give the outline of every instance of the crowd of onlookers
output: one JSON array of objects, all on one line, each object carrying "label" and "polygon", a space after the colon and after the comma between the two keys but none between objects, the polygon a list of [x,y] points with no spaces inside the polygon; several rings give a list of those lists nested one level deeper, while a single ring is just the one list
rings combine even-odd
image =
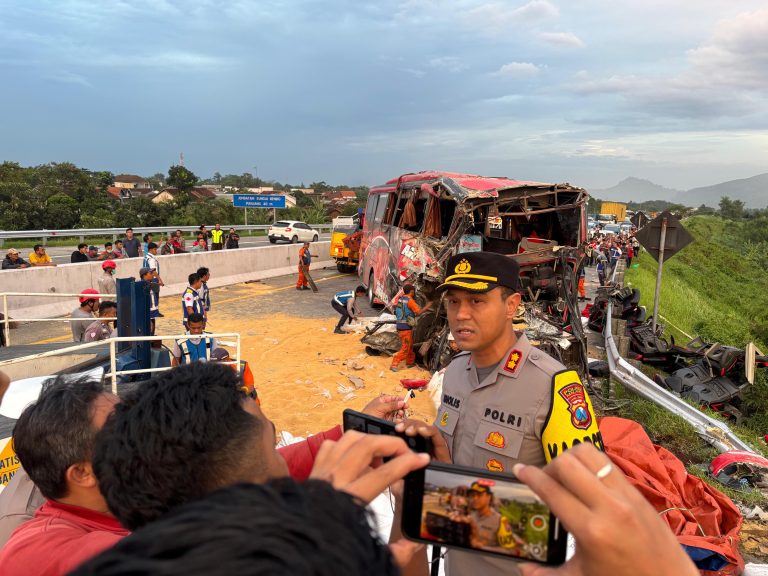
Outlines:
[{"label": "crowd of onlookers", "polygon": [[[87,243],[80,243],[69,259],[71,263],[77,263],[93,261],[113,261],[118,259],[142,257],[150,253],[152,245],[156,246],[158,255],[166,255],[235,249],[239,248],[240,237],[235,228],[230,228],[228,232],[223,231],[218,223],[210,231],[202,224],[195,233],[193,241],[186,239],[181,229],[155,240],[153,233],[144,234],[142,240],[135,236],[132,228],[127,229],[124,238],[105,242],[103,249]],[[56,266],[43,244],[35,244],[26,261],[17,249],[13,248],[8,249],[2,263],[2,269],[21,269],[40,266]]]},{"label": "crowd of onlookers", "polygon": [[638,256],[641,249],[640,244],[635,235],[636,229],[632,227],[629,231],[616,234],[604,234],[599,224],[589,231],[589,238],[583,245],[586,266],[595,266],[598,274],[599,281],[601,286],[606,285],[606,279],[610,276],[619,260],[625,259],[627,269],[631,266],[633,259]]}]

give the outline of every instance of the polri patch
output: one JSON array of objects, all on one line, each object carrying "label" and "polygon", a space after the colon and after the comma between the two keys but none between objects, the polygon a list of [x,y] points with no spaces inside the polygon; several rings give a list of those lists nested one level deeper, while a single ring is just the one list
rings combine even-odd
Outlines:
[{"label": "polri patch", "polygon": [[589,428],[592,422],[591,414],[586,399],[586,395],[582,383],[574,382],[561,388],[558,392],[568,405],[568,410],[571,414],[571,424],[578,429],[585,430]]},{"label": "polri patch", "polygon": [[488,434],[485,441],[489,445],[499,449],[503,449],[506,445],[506,441],[505,437],[501,433],[497,431],[493,431]]}]

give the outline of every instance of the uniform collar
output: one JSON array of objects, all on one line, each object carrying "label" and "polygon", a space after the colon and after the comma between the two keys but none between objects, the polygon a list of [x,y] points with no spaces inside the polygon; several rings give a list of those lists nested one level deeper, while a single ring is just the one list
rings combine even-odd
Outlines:
[{"label": "uniform collar", "polygon": [[[525,334],[521,332],[517,333],[517,341],[507,350],[499,363],[495,372],[498,375],[515,378],[520,374],[531,352],[532,347]],[[477,377],[477,371],[471,355],[469,353],[466,363],[466,370],[471,372],[471,377],[474,381]],[[491,379],[485,386],[495,383],[496,379]],[[473,388],[482,387],[478,381]]]}]

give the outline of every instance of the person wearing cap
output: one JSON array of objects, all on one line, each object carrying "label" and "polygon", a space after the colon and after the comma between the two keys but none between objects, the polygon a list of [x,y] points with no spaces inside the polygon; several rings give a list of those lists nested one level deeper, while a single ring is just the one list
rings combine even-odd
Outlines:
[{"label": "person wearing cap", "polygon": [[114,277],[116,269],[116,263],[112,260],[105,260],[101,265],[103,273],[98,279],[98,284],[99,292],[103,294],[109,294],[116,295],[116,283]]},{"label": "person wearing cap", "polygon": [[313,256],[310,251],[310,242],[304,242],[303,246],[299,251],[298,278],[296,288],[298,290],[310,290],[307,278],[304,271],[308,272],[311,264],[312,256]]},{"label": "person wearing cap", "polygon": [[[512,322],[520,305],[518,264],[513,258],[490,252],[459,253],[448,260],[445,280],[437,289],[444,297],[450,330],[461,353],[457,354],[445,370],[441,401],[434,424],[446,442],[453,464],[509,473],[516,463],[540,467],[577,443],[590,442],[602,449],[603,444],[592,405],[577,372],[567,369],[558,361],[532,346],[524,333],[515,333]],[[518,575],[517,567],[508,562],[453,550],[447,554],[446,575],[501,572]]]},{"label": "person wearing cap", "polygon": [[72,319],[70,324],[74,342],[78,343],[83,341],[85,331],[95,317],[94,313],[98,310],[99,302],[98,291],[90,288],[82,290],[79,300],[80,306],[72,312]]},{"label": "person wearing cap", "polygon": [[413,285],[409,284],[405,284],[402,289],[402,294],[397,298],[397,302],[395,306],[395,315],[397,320],[396,327],[401,343],[401,348],[393,357],[390,370],[396,372],[407,367],[415,366],[416,360],[415,352],[413,350],[413,327],[416,317],[431,307],[431,302],[427,303],[423,308],[418,305],[415,299],[415,289]]},{"label": "person wearing cap", "polygon": [[139,272],[140,279],[148,283],[149,287],[149,307],[150,329],[150,335],[154,336],[156,327],[156,318],[161,316],[159,309],[159,298],[156,292],[152,289],[153,283],[156,278],[156,273],[153,269],[146,267],[142,267]]},{"label": "person wearing cap", "polygon": [[100,260],[99,250],[97,246],[93,245],[89,245],[91,246],[88,246],[87,256],[89,261],[96,261]]},{"label": "person wearing cap", "polygon": [[116,321],[110,319],[116,317],[117,313],[117,302],[104,300],[99,303],[98,314],[99,318],[90,324],[85,330],[83,338],[83,342],[91,342],[105,340],[110,338],[116,335]]},{"label": "person wearing cap", "polygon": [[[155,275],[151,283],[151,288],[159,300],[160,286],[164,286],[164,283],[160,274],[160,265],[157,256],[158,246],[153,242],[149,241],[146,247],[146,251],[143,262],[143,268],[149,268],[155,271]],[[162,313],[157,313],[162,317]]]},{"label": "person wearing cap", "polygon": [[40,244],[36,244],[33,248],[33,252],[29,256],[29,264],[36,267],[39,266],[57,266],[52,261],[51,257],[46,253],[46,247]]},{"label": "person wearing cap", "polygon": [[[256,392],[254,378],[246,360],[240,360],[239,364],[239,368],[233,364],[230,365],[239,375],[242,380],[243,388],[243,392],[253,398],[260,404]],[[211,351],[210,360],[216,362],[231,362],[229,351],[224,348],[220,347]]]},{"label": "person wearing cap", "polygon": [[73,263],[77,263],[88,262],[89,260],[87,253],[88,244],[84,243],[80,243],[75,251],[72,252],[70,261]]},{"label": "person wearing cap", "polygon": [[13,248],[7,250],[7,254],[5,258],[2,262],[2,270],[13,269],[23,269],[29,267],[29,263],[24,260],[20,257],[19,251]]}]

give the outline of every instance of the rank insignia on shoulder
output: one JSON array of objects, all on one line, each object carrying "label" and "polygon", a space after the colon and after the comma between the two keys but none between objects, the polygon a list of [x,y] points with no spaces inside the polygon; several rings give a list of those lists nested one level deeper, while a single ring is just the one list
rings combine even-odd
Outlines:
[{"label": "rank insignia on shoulder", "polygon": [[522,359],[522,353],[516,349],[512,350],[506,361],[503,369],[511,373],[515,373]]},{"label": "rank insignia on shoulder", "polygon": [[441,426],[445,427],[448,423],[449,418],[449,414],[446,410],[442,415],[440,419],[440,426]]},{"label": "rank insignia on shoulder", "polygon": [[503,464],[499,461],[495,459],[489,459],[486,464],[486,468],[490,471],[499,472],[503,472],[504,468]]}]

